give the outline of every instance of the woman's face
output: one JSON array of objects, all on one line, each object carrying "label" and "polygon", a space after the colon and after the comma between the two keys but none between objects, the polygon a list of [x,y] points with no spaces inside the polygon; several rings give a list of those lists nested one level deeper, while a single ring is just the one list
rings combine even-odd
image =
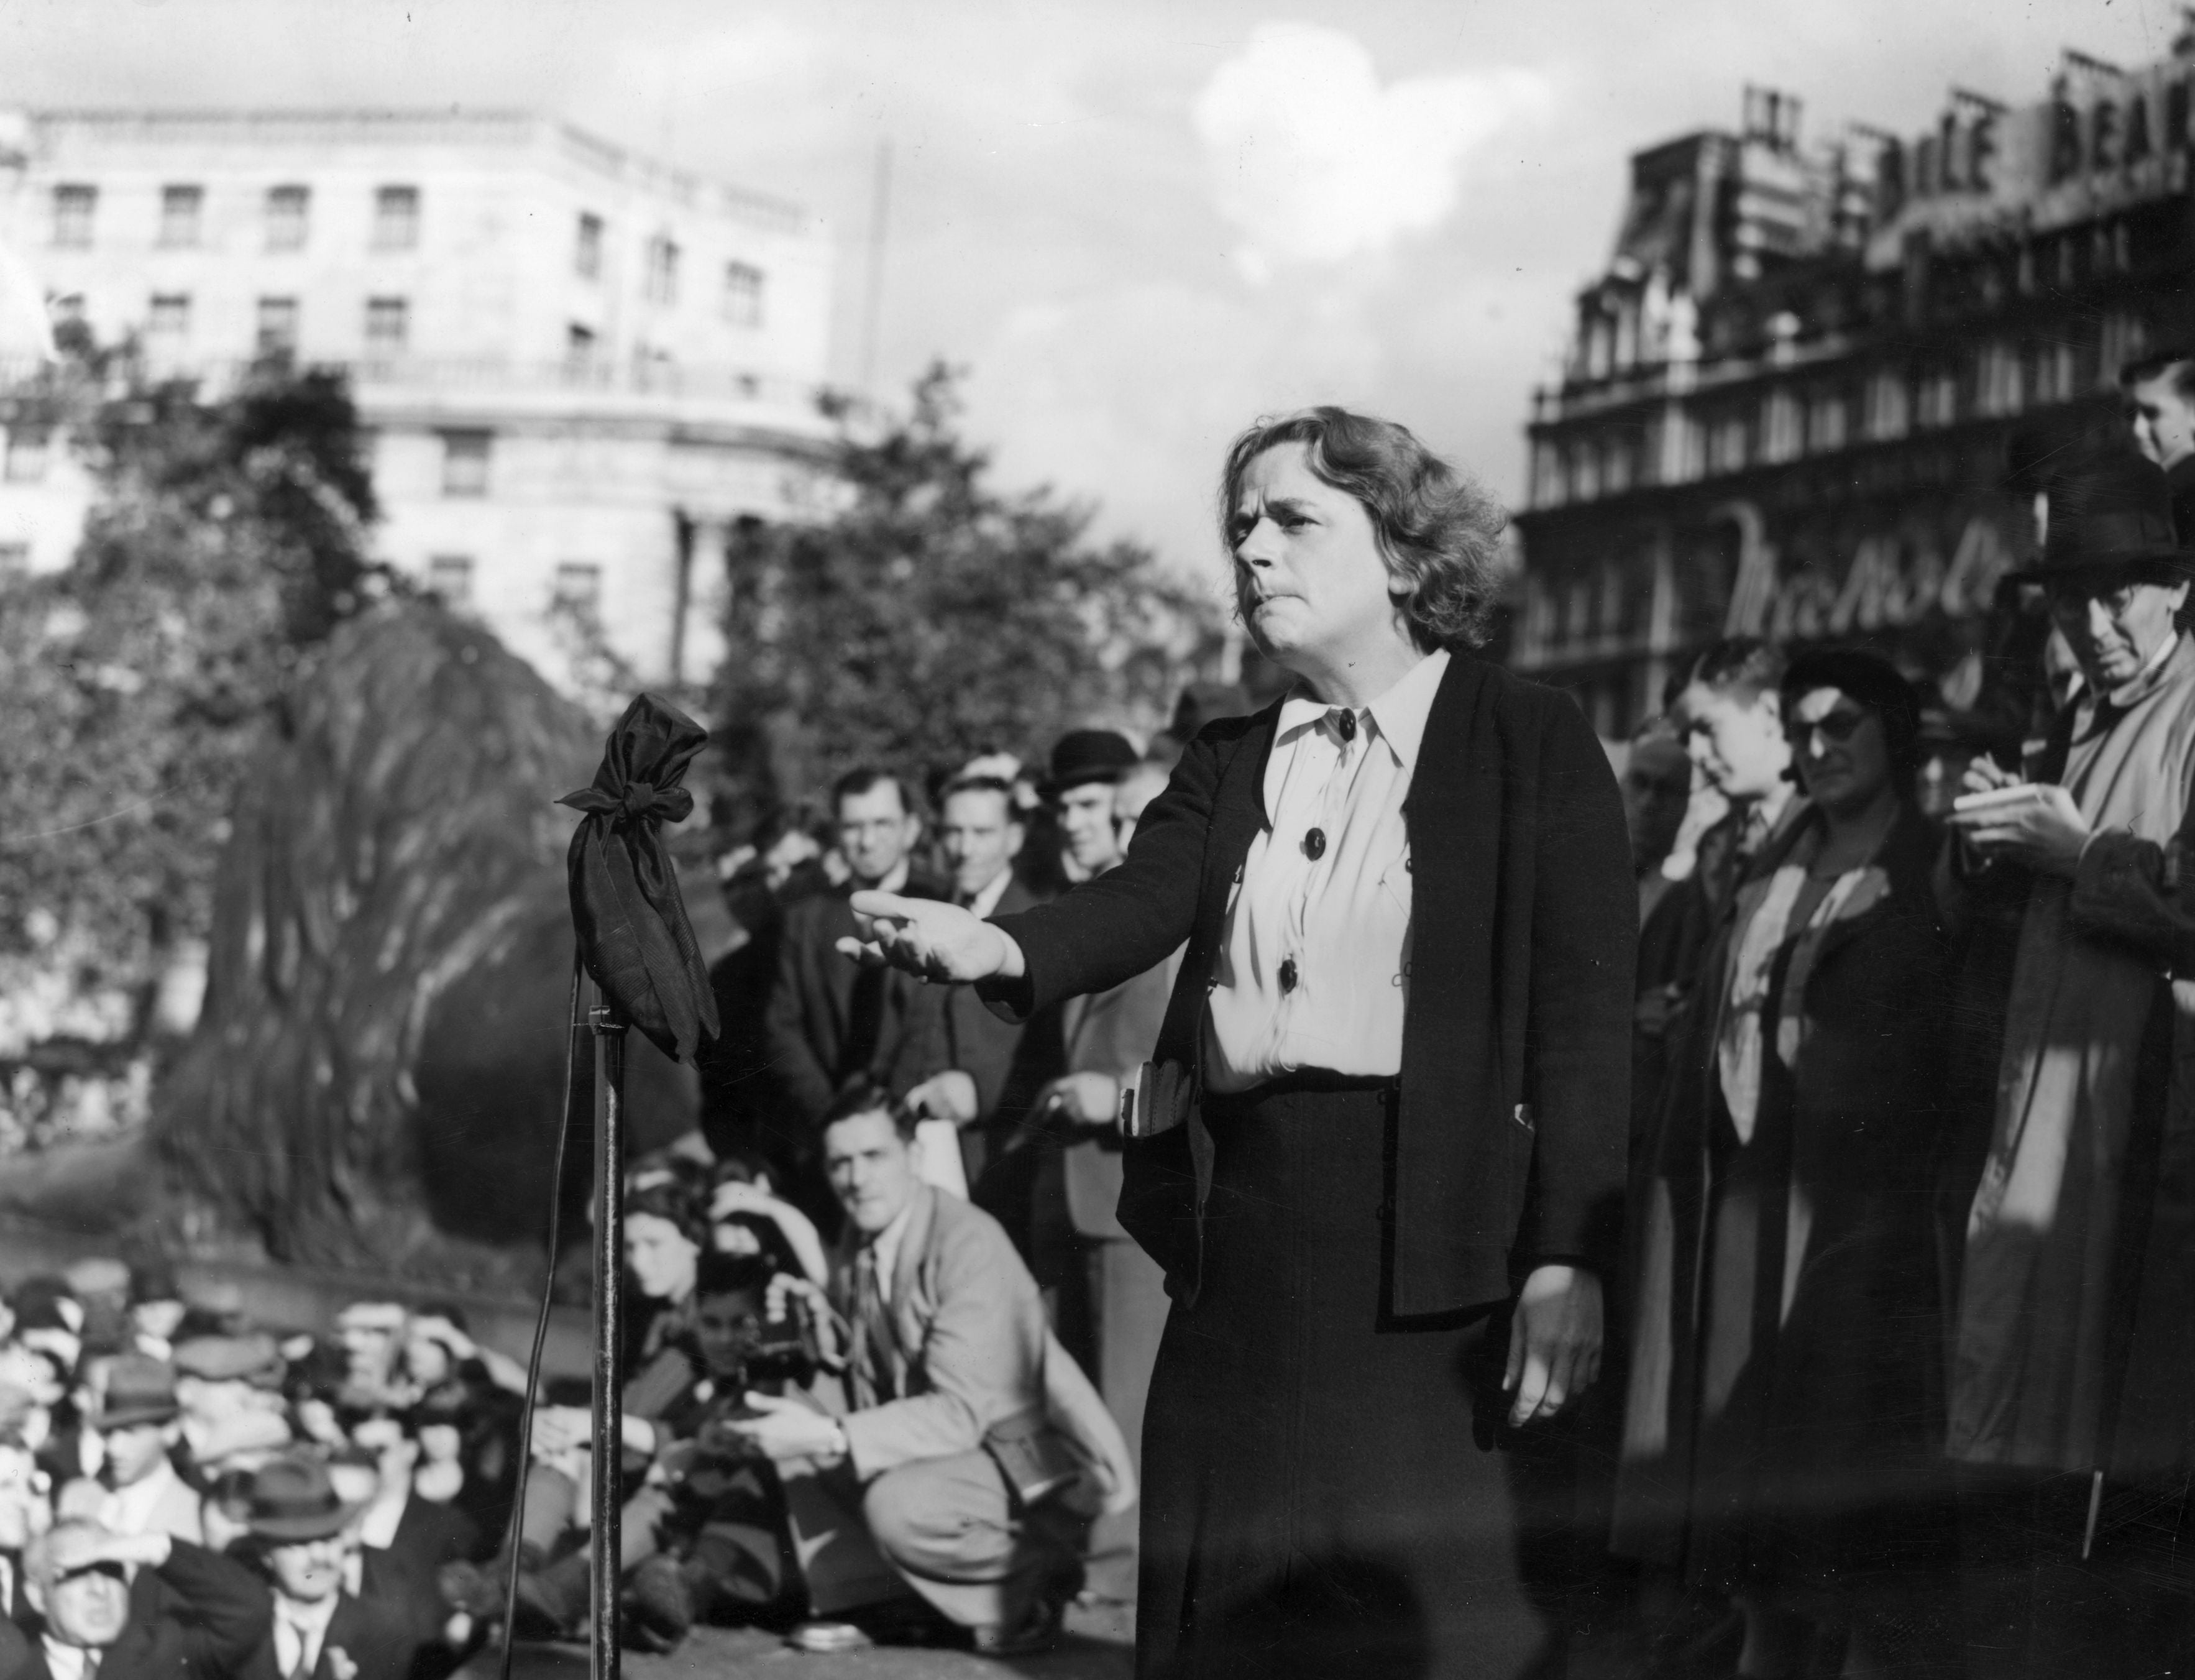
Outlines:
[{"label": "woman's face", "polygon": [[1242,476],[1229,524],[1239,616],[1261,653],[1292,672],[1317,667],[1340,651],[1389,633],[1395,625],[1403,587],[1380,551],[1369,514],[1353,495],[1322,483],[1311,470],[1305,445],[1286,443],[1254,457]]},{"label": "woman's face", "polygon": [[1811,690],[1795,700],[1786,725],[1801,788],[1815,802],[1833,815],[1863,811],[1892,786],[1893,771],[1885,733],[1879,716],[1838,688],[1826,687]]},{"label": "woman's face", "polygon": [[653,1214],[629,1215],[625,1225],[625,1256],[642,1294],[648,1298],[681,1301],[691,1291],[694,1281],[700,1250],[671,1221]]}]

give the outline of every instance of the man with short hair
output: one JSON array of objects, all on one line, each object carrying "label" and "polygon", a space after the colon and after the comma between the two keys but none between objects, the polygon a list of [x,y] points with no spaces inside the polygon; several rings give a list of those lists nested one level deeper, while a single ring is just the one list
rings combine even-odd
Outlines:
[{"label": "man with short hair", "polygon": [[917,872],[912,857],[923,829],[900,777],[866,767],[848,773],[833,787],[832,803],[838,843],[851,877],[844,886],[798,901],[785,910],[778,975],[769,1006],[768,1034],[775,1077],[792,1124],[765,1128],[763,1140],[789,1189],[798,1183],[816,1196],[815,1128],[849,1079],[873,1077],[899,1095],[936,1071],[919,1059],[926,1035],[911,1029],[919,986],[906,977],[858,974],[836,954],[835,943],[854,932],[848,898],[852,890],[875,887],[937,897],[936,885]]},{"label": "man with short hair", "polygon": [[2175,535],[2183,545],[2195,544],[2195,348],[2176,347],[2152,353],[2123,366],[2118,379],[2127,401],[2134,440],[2142,453],[2165,471]]},{"label": "man with short hair", "polygon": [[[979,1209],[921,1181],[912,1118],[875,1088],[848,1094],[824,1122],[827,1170],[847,1219],[827,1304],[850,1328],[846,1367],[853,1408],[835,1418],[801,1400],[750,1394],[758,1417],[731,1424],[779,1466],[815,1614],[840,1617],[916,1593],[949,1620],[972,1631],[978,1650],[1001,1655],[1045,1648],[1057,1636],[1062,1608],[1080,1583],[1080,1541],[1088,1522],[1080,1464],[1046,1417],[1046,1324],[1034,1283],[997,1222]],[[815,1286],[787,1279],[784,1288],[821,1307]]]},{"label": "man with short hair", "polygon": [[30,1543],[24,1557],[25,1588],[29,1602],[43,1619],[38,1642],[4,1680],[239,1680],[268,1638],[271,1611],[267,1590],[242,1565],[162,1533],[118,1536],[93,1521],[66,1519]]},{"label": "man with short hair", "polygon": [[[1057,1066],[1056,1035],[1046,1027],[1009,1023],[989,1010],[967,985],[930,987],[925,1008],[930,1041],[923,1059],[939,1071],[907,1092],[907,1104],[925,1119],[950,1121],[958,1129],[965,1186],[976,1186],[1011,1130],[1028,1119],[1038,1090]],[[947,784],[941,799],[940,843],[950,878],[950,899],[980,917],[1017,912],[1040,902],[1014,873],[1026,835],[1009,783],[989,776],[961,776]],[[942,1153],[941,1128],[926,1146]],[[932,1179],[959,1189],[948,1173]],[[933,1175],[947,1163],[931,1161]]]},{"label": "man with short hair", "polygon": [[203,1542],[199,1497],[176,1472],[170,1455],[182,1438],[175,1373],[166,1363],[135,1353],[116,1355],[105,1365],[103,1383],[96,1389],[96,1409],[86,1421],[100,1439],[104,1453],[99,1477],[107,1491],[98,1512],[102,1527],[118,1535],[162,1533],[197,1544]]}]

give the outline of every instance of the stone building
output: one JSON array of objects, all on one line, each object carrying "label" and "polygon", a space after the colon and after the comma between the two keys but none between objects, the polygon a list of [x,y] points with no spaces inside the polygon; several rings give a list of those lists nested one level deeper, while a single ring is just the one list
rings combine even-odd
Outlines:
[{"label": "stone building", "polygon": [[[80,322],[102,344],[135,338],[148,372],[197,378],[212,390],[269,351],[346,370],[373,437],[383,557],[482,615],[514,649],[565,681],[595,635],[649,682],[705,677],[717,653],[724,542],[739,520],[795,517],[815,498],[832,428],[816,406],[827,371],[832,250],[824,227],[802,209],[650,161],[544,116],[504,113],[49,111],[0,115],[0,293],[33,288],[56,323]],[[80,465],[32,408],[6,403],[37,366],[0,332],[0,569],[57,568],[72,553],[89,489]]]},{"label": "stone building", "polygon": [[1929,131],[1904,138],[1855,127],[1827,145],[1802,142],[1795,100],[1749,89],[1740,130],[1690,134],[1638,153],[1611,263],[1581,294],[1561,384],[1535,394],[1512,664],[1576,691],[1604,736],[1618,736],[1658,707],[1662,683],[1687,652],[1724,633],[1761,633],[1795,642],[1866,638],[1938,683],[1950,706],[1971,706],[1984,683],[1985,627],[2002,575],[2032,549],[2044,466],[2058,453],[2123,427],[2116,374],[2128,358],[2189,335],[2185,280],[2195,255],[2189,95],[2195,61],[2186,42],[2172,57],[2129,72],[2070,52],[2046,97],[2016,106],[1957,89]]}]

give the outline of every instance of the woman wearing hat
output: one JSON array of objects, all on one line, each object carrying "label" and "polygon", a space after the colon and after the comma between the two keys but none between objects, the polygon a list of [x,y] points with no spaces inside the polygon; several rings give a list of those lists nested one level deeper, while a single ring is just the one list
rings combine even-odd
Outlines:
[{"label": "woman wearing hat", "polygon": [[1945,993],[1944,950],[1932,880],[1939,837],[1913,803],[1921,715],[1910,687],[1889,662],[1864,651],[1827,650],[1797,656],[1780,682],[1780,711],[1802,802],[1741,875],[1701,969],[1700,988],[1671,1062],[1670,1094],[1647,1169],[1619,1521],[1650,1552],[1671,1548],[1693,1584],[1743,1606],[1748,1635],[1737,1672],[1764,1679],[1799,1671],[1817,1625],[1836,1626],[1877,1662],[1904,1660],[1916,1676],[1956,1670],[1944,1574],[1950,1535],[1940,1464],[1940,1316],[1930,1219],[1932,1171],[1943,1126],[1938,1076]]},{"label": "woman wearing hat", "polygon": [[2187,598],[2190,557],[2175,545],[2163,473],[2129,455],[2079,464],[2051,486],[2045,551],[2024,579],[2042,586],[2083,679],[2042,752],[2017,775],[1979,760],[1950,822],[1961,841],[1951,909],[1985,896],[2011,906],[2019,929],[1989,1088],[1979,1177],[1960,1186],[1965,1249],[1950,1365],[1948,1451],[1961,1468],[1972,1654],[1977,1674],[2163,1671],[2181,1659],[2126,1648],[2132,1631],[2158,1624],[2153,1593],[2169,1573],[2119,1568],[2141,1531],[2117,1521],[2107,1482],[2183,1489],[2195,1382],[2185,1323],[2195,1202],[2181,1141],[2195,1109],[2183,1084],[2195,1024],[2163,972],[2174,960],[2172,938],[2142,910],[2140,888],[2163,884],[2163,860],[2195,795],[2195,646],[2176,627]]},{"label": "woman wearing hat", "polygon": [[1547,1610],[1574,1508],[1568,1431],[1546,1423],[1594,1379],[1600,1347],[1600,1273],[1621,1220],[1636,909],[1620,801],[1605,757],[1576,705],[1474,657],[1495,596],[1501,509],[1399,424],[1324,407],[1252,426],[1230,451],[1219,498],[1238,608],[1253,642],[1298,684],[1262,713],[1207,726],[1142,818],[1126,862],[1054,903],[995,921],[891,894],[856,894],[868,944],[842,946],[936,979],[977,982],[1011,1016],[1120,984],[1186,945],[1125,1158],[1120,1222],[1166,1271],[1172,1306],[1146,1412],[1138,1665],[1144,1676],[1429,1673],[1514,1677],[1547,1665],[1560,1634]]}]

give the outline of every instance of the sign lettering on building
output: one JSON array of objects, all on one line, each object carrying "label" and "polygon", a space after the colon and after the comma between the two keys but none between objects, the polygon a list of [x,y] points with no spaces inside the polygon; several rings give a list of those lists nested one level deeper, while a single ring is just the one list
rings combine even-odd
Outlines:
[{"label": "sign lettering on building", "polygon": [[1811,564],[1783,574],[1777,547],[1766,538],[1765,520],[1750,503],[1734,503],[1717,511],[1740,532],[1739,565],[1725,627],[1725,634],[1763,635],[1779,641],[1815,641],[1913,626],[1937,612],[1956,621],[1985,612],[1997,585],[2016,560],[1997,518],[1979,511],[1967,517],[1947,560],[1934,530],[1919,521],[1861,536],[1841,580]]}]

